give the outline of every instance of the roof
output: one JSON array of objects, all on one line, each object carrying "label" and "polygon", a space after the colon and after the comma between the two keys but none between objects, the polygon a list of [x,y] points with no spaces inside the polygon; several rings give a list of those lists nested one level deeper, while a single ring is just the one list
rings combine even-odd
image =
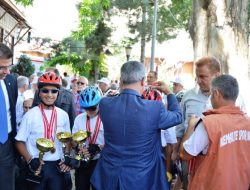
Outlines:
[{"label": "roof", "polygon": [[0,0],[0,6],[14,18],[18,21],[19,25],[22,27],[30,27],[27,23],[27,21],[26,21],[24,16],[20,10],[9,0]]},{"label": "roof", "polygon": [[11,17],[17,21],[17,23],[9,32],[7,36],[5,36],[5,38],[17,27],[20,29],[18,34],[16,38],[16,43],[15,41],[14,46],[28,33],[31,28],[31,26],[29,26],[26,20],[24,15],[23,14],[16,6],[11,0],[0,0],[0,6],[5,12],[1,15],[0,16],[0,20],[4,17],[7,12]]}]

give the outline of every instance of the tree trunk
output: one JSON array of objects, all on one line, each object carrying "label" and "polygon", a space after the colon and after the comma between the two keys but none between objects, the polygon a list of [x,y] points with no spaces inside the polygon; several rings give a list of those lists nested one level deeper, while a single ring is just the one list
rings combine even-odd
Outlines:
[{"label": "tree trunk", "polygon": [[99,80],[100,70],[99,65],[99,61],[95,60],[94,61],[94,72],[95,70],[94,74],[95,72],[94,79],[94,83],[98,82],[96,81]]},{"label": "tree trunk", "polygon": [[201,57],[208,55],[217,57],[220,60],[222,68],[222,73],[230,74],[234,76],[239,80],[243,80],[249,79],[249,67],[248,50],[249,52],[248,43],[248,0],[193,0],[193,12],[192,19],[190,27],[190,34],[193,40],[194,54],[194,61]]}]

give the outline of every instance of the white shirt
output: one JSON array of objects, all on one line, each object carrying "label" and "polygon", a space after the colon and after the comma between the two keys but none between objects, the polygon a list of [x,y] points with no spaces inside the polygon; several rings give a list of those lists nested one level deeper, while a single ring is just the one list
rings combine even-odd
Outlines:
[{"label": "white shirt", "polygon": [[[75,118],[74,125],[72,131],[73,134],[78,131],[82,130],[86,131],[86,127],[87,113],[85,112],[80,114]],[[101,121],[99,132],[97,136],[97,138],[95,144],[104,145],[104,134],[103,125]],[[97,117],[97,115],[91,118],[90,119],[90,125],[91,137],[93,136],[95,128]],[[88,143],[88,139],[86,142]]]},{"label": "white shirt", "polygon": [[[39,151],[36,146],[36,140],[39,138],[44,138],[44,126],[42,114],[39,107],[37,106],[30,110],[25,114],[23,118],[18,132],[16,137],[14,138],[18,141],[22,141],[26,143],[26,146],[28,151],[32,157],[37,158],[38,158],[39,154]],[[70,126],[68,114],[63,110],[57,107],[56,106],[57,118],[57,128],[56,133],[63,132],[70,132]],[[54,137],[54,146],[56,150],[54,153],[48,152],[45,153],[43,159],[45,161],[55,161],[60,159],[63,158],[62,145],[63,144],[57,140],[55,132],[51,135]],[[52,112],[52,110],[44,110],[46,116],[49,122]]]},{"label": "white shirt", "polygon": [[177,143],[176,133],[175,131],[175,127],[176,126],[172,127],[166,130],[161,130],[161,139],[162,145],[163,147],[167,145],[168,144],[173,144]]},{"label": "white shirt", "polygon": [[67,81],[67,85],[66,89],[70,89],[71,81],[69,76],[67,76],[63,78]]},{"label": "white shirt", "polygon": [[[75,118],[74,125],[72,131],[73,134],[81,130],[85,131],[87,130],[86,127],[87,113],[85,112],[80,114]],[[102,145],[104,145],[104,131],[102,122],[101,121],[99,132],[97,136],[95,144]],[[97,115],[95,116],[90,118],[90,126],[91,138],[93,137],[96,124],[97,119]],[[99,158],[99,155],[97,155],[93,158],[95,159]],[[86,144],[88,144],[89,143],[87,139]]]},{"label": "white shirt", "polygon": [[4,80],[0,80],[0,84],[2,88],[4,94],[6,106],[7,114],[8,129],[8,133],[10,133],[12,131],[11,124],[11,116],[10,107],[9,98],[6,86],[4,82]]},{"label": "white shirt", "polygon": [[200,153],[206,154],[208,150],[209,142],[209,140],[208,135],[202,122],[200,122],[196,128],[193,133],[183,144],[183,146],[186,152],[193,156],[197,156]]},{"label": "white shirt", "polygon": [[19,129],[19,125],[21,122],[23,115],[24,111],[23,110],[23,106],[24,98],[23,94],[18,91],[18,96],[16,106],[16,116],[17,130]]},{"label": "white shirt", "polygon": [[[177,143],[176,132],[176,128],[175,126],[170,128],[169,128],[165,130],[161,130],[161,142],[163,147],[167,145],[168,144],[173,144]],[[163,104],[167,106],[168,102],[167,99],[167,95],[163,94],[165,95],[162,95],[162,102],[165,103]]]}]

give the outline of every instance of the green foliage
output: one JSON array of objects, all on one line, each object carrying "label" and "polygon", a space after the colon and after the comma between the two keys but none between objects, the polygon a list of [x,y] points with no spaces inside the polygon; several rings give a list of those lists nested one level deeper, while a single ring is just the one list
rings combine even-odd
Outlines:
[{"label": "green foliage", "polygon": [[84,46],[85,48],[84,41],[80,40],[77,40],[72,37],[68,37],[66,38],[65,38],[60,42],[53,44],[50,46],[53,50],[54,56],[60,56],[62,54],[69,54],[74,53],[80,55],[84,52]]},{"label": "green foliage", "polygon": [[27,6],[32,5],[34,0],[15,0],[18,4],[22,4],[23,6]]},{"label": "green foliage", "polygon": [[35,66],[33,65],[32,64],[31,59],[25,55],[21,55],[19,59],[19,62],[15,65],[12,67],[11,72],[16,73],[20,75],[28,77],[33,74],[35,70]]},{"label": "green foliage", "polygon": [[[89,63],[92,64],[92,69],[90,72],[90,76],[98,75],[98,79],[99,78],[102,76],[107,76],[107,70],[105,66],[104,57],[104,53],[103,55],[104,49],[104,47],[107,46],[108,42],[109,42],[109,38],[111,35],[111,29],[105,24],[103,20],[100,20],[97,25],[96,29],[85,39],[86,48],[85,52],[86,50],[87,55],[91,55],[88,60],[89,60]],[[98,72],[94,66],[96,64],[98,64],[99,68],[99,70]]]},{"label": "green foliage", "polygon": [[192,0],[172,0],[172,3],[168,6],[159,6],[158,15],[158,20],[157,27],[158,31],[157,36],[158,41],[161,42],[171,38],[175,37],[179,30],[179,29],[183,29],[188,30],[190,18],[191,18],[192,6]]},{"label": "green foliage", "polygon": [[[107,70],[105,67],[104,59],[100,59],[100,56],[109,42],[109,38],[111,35],[111,30],[105,23],[104,18],[108,18],[108,10],[110,6],[110,0],[83,0],[81,4],[79,9],[80,17],[80,23],[78,31],[73,32],[73,37],[78,40],[84,40],[85,48],[81,56],[82,60],[80,65],[78,65],[77,70],[81,73],[85,73],[84,75],[89,77],[90,80],[94,78],[95,79],[100,76],[107,75]],[[75,62],[72,66],[77,65]]]},{"label": "green foliage", "polygon": [[[192,0],[168,0],[170,1],[162,0],[158,0],[157,25],[157,41],[161,42],[175,37],[179,29],[183,29],[187,30],[191,14],[192,8]],[[153,14],[154,5],[152,0],[148,0],[125,0],[127,1],[119,0],[112,1],[112,6],[118,8],[117,13],[120,12],[128,17],[129,20],[128,25],[131,34],[134,34],[134,38],[129,40],[132,43],[139,41],[141,37],[145,36],[145,38],[148,42],[151,38]],[[143,23],[142,18],[143,10],[146,9],[146,23]]]},{"label": "green foliage", "polygon": [[96,29],[86,38],[85,37],[86,51],[89,53],[94,53],[99,56],[102,51],[103,51],[103,47],[107,45],[109,41],[109,37],[111,36],[111,29],[105,24],[103,20],[100,20],[97,25]]},{"label": "green foliage", "polygon": [[107,77],[108,73],[108,70],[105,63],[105,54],[103,53],[101,53],[99,57],[99,62],[100,72],[99,76],[100,75],[99,77],[101,78],[102,77]]},{"label": "green foliage", "polygon": [[73,36],[78,39],[84,39],[84,37],[86,37],[93,31],[94,31],[97,25],[98,21],[102,19],[104,16],[104,12],[109,8],[110,4],[109,0],[82,0],[79,11],[80,18],[80,22],[79,29],[78,31],[73,32]]}]

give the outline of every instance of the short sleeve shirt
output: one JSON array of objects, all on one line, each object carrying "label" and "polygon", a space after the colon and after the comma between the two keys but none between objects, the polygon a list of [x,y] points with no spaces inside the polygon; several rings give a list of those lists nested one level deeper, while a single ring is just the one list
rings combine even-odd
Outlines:
[{"label": "short sleeve shirt", "polygon": [[[44,132],[45,132],[42,114],[39,107],[37,106],[30,110],[25,114],[23,118],[18,132],[15,138],[17,141],[21,141],[25,142],[28,151],[32,157],[37,158],[39,157],[39,151],[36,146],[36,140],[39,138],[44,138]],[[61,159],[63,156],[62,147],[62,143],[58,141],[57,137],[56,139],[56,134],[60,132],[70,132],[70,129],[69,118],[67,114],[64,110],[61,109],[56,107],[57,117],[57,126],[56,131],[53,132],[52,137],[54,141],[55,152],[54,153],[48,152],[45,153],[43,159],[45,161],[55,161]],[[49,122],[52,112],[52,110],[44,110],[46,116]]]}]

